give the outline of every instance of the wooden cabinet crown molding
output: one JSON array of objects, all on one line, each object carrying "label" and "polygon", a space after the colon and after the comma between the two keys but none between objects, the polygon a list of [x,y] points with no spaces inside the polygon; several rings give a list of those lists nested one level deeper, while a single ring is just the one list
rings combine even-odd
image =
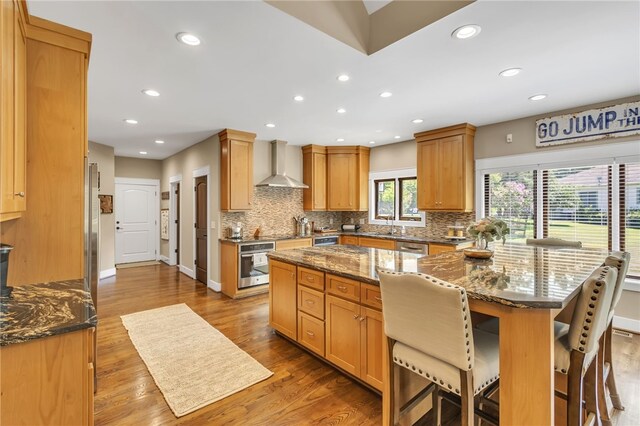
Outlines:
[{"label": "wooden cabinet crown molding", "polygon": [[86,54],[88,59],[90,54],[92,39],[92,34],[44,19],[28,15],[26,28],[27,38],[47,43]]},{"label": "wooden cabinet crown molding", "polygon": [[370,148],[361,146],[326,146],[326,150],[328,154],[360,154],[369,155],[370,151]]},{"label": "wooden cabinet crown molding", "polygon": [[326,154],[327,152],[327,148],[329,147],[317,145],[310,144],[312,145],[307,145],[302,147],[302,150],[303,154],[309,153],[313,153]]},{"label": "wooden cabinet crown molding", "polygon": [[447,127],[416,133],[414,135],[416,142],[422,142],[432,140],[440,139],[453,136],[462,135],[473,137],[476,131],[476,127],[468,123],[459,124]]},{"label": "wooden cabinet crown molding", "polygon": [[242,131],[230,129],[225,129],[218,133],[220,141],[229,139],[253,143],[255,140],[257,134],[253,133]]}]

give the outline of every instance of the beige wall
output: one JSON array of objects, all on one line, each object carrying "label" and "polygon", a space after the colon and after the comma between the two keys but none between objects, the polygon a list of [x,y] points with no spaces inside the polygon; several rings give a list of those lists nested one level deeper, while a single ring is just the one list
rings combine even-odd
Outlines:
[{"label": "beige wall", "polygon": [[[114,170],[114,148],[112,147],[92,142],[89,142],[89,163],[98,163],[98,169],[100,173],[100,187],[99,194],[104,195],[115,195]],[[114,214],[100,214],[99,251],[99,269],[101,273],[106,273],[115,268],[114,259]]]},{"label": "beige wall", "polygon": [[[215,135],[162,161],[161,191],[170,191],[169,179],[173,176],[182,175],[180,198],[180,264],[193,271],[194,259],[194,193],[193,188],[194,184],[193,171],[208,166],[210,171],[208,191],[210,199],[209,210],[211,221],[216,223],[216,229],[210,231],[210,242],[209,253],[211,270],[210,279],[216,282],[220,282],[219,265],[219,249],[218,232],[220,220],[220,204],[219,189],[220,185],[219,164],[219,137]],[[168,241],[161,240],[161,255],[168,257],[169,253]],[[168,200],[163,200],[160,208],[170,208]]]},{"label": "beige wall", "polygon": [[[640,96],[633,97],[625,98],[587,105],[566,110],[556,111],[514,120],[478,127],[475,136],[475,158],[477,159],[548,151],[574,149],[578,150],[582,147],[589,146],[601,145],[613,142],[637,141],[638,137],[627,137],[595,141],[536,148],[535,141],[536,130],[535,121],[541,118],[576,112],[634,101],[640,101]],[[513,135],[513,143],[506,143],[506,137],[509,133]]]},{"label": "beige wall", "polygon": [[390,170],[406,169],[411,168],[416,168],[416,145],[414,140],[407,141],[376,147],[370,150],[370,172],[378,172]]},{"label": "beige wall", "polygon": [[162,160],[156,160],[115,156],[115,177],[146,179],[161,179],[162,175]]},{"label": "beige wall", "polygon": [[[271,175],[271,150],[272,148],[271,141],[266,141],[256,140],[254,143],[254,172],[253,179],[255,185]],[[288,176],[302,182],[302,150],[300,146],[286,145],[286,162],[285,171]]]}]

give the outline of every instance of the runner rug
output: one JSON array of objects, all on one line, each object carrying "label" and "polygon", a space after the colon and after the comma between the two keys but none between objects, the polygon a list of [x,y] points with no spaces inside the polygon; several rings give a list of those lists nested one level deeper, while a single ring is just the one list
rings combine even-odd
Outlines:
[{"label": "runner rug", "polygon": [[121,316],[124,327],[128,330],[130,338],[172,411],[178,418],[268,378],[273,374],[193,311],[185,303]]}]

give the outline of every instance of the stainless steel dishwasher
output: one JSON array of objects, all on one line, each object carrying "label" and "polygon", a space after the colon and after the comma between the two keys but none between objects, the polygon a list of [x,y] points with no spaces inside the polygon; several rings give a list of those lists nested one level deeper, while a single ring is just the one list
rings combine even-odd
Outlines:
[{"label": "stainless steel dishwasher", "polygon": [[429,254],[428,245],[427,243],[423,243],[400,241],[396,241],[395,250],[403,252],[408,252],[418,254],[427,255]]}]

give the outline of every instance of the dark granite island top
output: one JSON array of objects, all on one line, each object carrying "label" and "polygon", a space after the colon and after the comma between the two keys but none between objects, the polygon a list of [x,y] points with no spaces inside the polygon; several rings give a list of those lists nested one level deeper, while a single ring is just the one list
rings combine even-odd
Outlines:
[{"label": "dark granite island top", "polygon": [[66,333],[96,326],[97,322],[96,312],[89,292],[84,289],[82,279],[63,281],[19,286],[15,286],[10,298],[0,298],[0,346],[24,342],[44,337]]},{"label": "dark granite island top", "polygon": [[467,259],[462,251],[447,252],[430,256],[387,250],[349,246],[338,246],[316,247],[269,252],[270,258],[373,284],[379,284],[376,267],[398,272],[417,272],[424,273],[466,288],[470,298],[494,302],[509,306],[527,308],[561,309],[574,297],[583,281],[598,267],[603,263],[610,251],[597,249],[568,249],[537,247],[520,244],[496,244],[490,247],[494,250],[494,258],[487,260]]}]

